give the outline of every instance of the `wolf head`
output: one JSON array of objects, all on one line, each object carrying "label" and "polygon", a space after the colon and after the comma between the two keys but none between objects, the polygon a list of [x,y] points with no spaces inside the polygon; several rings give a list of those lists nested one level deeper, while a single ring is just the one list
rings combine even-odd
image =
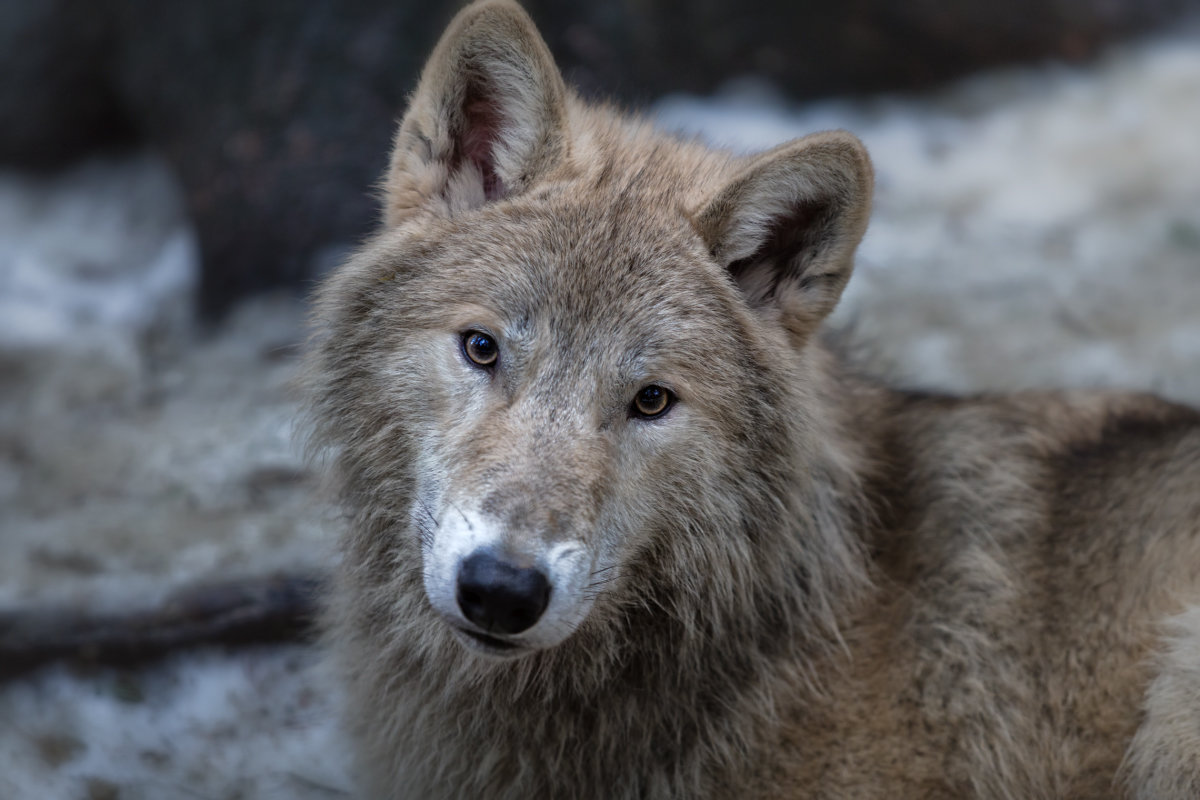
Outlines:
[{"label": "wolf head", "polygon": [[665,136],[609,110],[585,106],[568,92],[547,48],[524,12],[508,2],[483,2],[462,11],[438,43],[400,126],[386,182],[383,228],[322,287],[317,310],[324,330],[315,360],[322,436],[339,446],[344,489],[357,516],[346,559],[383,614],[414,614],[477,654],[515,658],[618,623],[632,609],[661,607],[698,629],[717,624],[720,603],[754,593],[775,572],[819,613],[833,566],[853,559],[852,547],[822,528],[824,472],[836,457],[817,454],[820,398],[806,375],[819,367],[812,334],[840,297],[868,216],[872,169],[860,142],[845,132],[817,134],[752,157],[736,157]]}]

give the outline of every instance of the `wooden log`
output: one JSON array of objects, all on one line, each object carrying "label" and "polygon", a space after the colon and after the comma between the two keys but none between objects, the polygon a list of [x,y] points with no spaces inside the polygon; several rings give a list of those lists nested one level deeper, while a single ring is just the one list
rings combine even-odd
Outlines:
[{"label": "wooden log", "polygon": [[304,641],[312,634],[322,576],[306,573],[254,576],[231,581],[199,584],[171,593],[164,601],[145,608],[99,614],[76,607],[31,607],[0,610],[0,680],[11,679],[53,661],[70,660],[102,665],[133,666],[184,648],[206,645],[242,646],[252,644]]}]

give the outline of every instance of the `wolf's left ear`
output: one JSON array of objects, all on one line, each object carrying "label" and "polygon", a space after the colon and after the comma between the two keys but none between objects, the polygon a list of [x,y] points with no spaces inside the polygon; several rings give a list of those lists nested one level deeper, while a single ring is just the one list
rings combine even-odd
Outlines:
[{"label": "wolf's left ear", "polygon": [[392,226],[422,207],[452,213],[518,193],[562,161],[567,150],[565,85],[550,53],[529,16],[513,2],[487,0],[468,6],[454,18],[431,55],[396,136],[389,173],[385,185],[385,222]]},{"label": "wolf's left ear", "polygon": [[718,191],[699,211],[694,222],[714,257],[727,268],[753,307],[775,313],[795,338],[805,340],[836,304],[853,268],[854,252],[865,231],[869,215],[873,180],[872,169],[865,148],[853,134],[834,130],[797,139],[753,158],[743,172]]}]

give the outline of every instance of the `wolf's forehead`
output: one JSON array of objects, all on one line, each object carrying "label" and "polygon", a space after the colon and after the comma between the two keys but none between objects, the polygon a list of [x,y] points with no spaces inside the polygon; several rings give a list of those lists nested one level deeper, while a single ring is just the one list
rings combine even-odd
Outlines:
[{"label": "wolf's forehead", "polygon": [[712,293],[701,290],[704,281],[686,280],[687,264],[680,264],[676,274],[658,273],[634,263],[586,263],[548,258],[541,269],[531,270],[528,281],[520,289],[498,293],[493,299],[495,310],[529,335],[552,334],[558,342],[590,349],[603,342],[621,342],[640,350],[647,350],[679,338],[685,338],[728,316]]},{"label": "wolf's forehead", "polygon": [[542,318],[551,317],[580,329],[621,330],[630,333],[647,328],[662,330],[665,326],[676,327],[722,313],[722,275],[705,263],[698,253],[660,241],[650,246],[605,246],[600,243],[543,252],[529,270],[528,312]]},{"label": "wolf's forehead", "polygon": [[739,297],[729,277],[713,260],[684,214],[671,207],[649,208],[642,202],[574,202],[561,196],[530,198],[500,207],[487,208],[470,220],[462,220],[435,249],[437,265],[427,277],[429,291],[415,294],[465,308],[487,309],[477,322],[487,325],[490,317],[511,343],[523,342],[522,350],[603,364],[678,357],[692,348],[715,346],[717,338],[741,338],[727,329]]},{"label": "wolf's forehead", "polygon": [[554,204],[499,215],[473,231],[458,231],[468,239],[477,278],[474,285],[513,312],[568,314],[580,320],[592,318],[607,322],[692,315],[712,306],[729,281],[711,259],[685,217],[666,211],[616,203]]}]

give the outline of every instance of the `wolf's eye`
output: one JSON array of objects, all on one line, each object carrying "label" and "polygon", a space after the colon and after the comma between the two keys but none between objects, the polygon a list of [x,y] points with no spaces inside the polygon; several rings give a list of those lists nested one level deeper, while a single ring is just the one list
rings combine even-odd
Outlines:
[{"label": "wolf's eye", "polygon": [[674,395],[666,388],[652,384],[641,389],[635,397],[631,408],[632,416],[647,419],[661,416],[670,408],[674,401]]},{"label": "wolf's eye", "polygon": [[463,352],[470,361],[481,367],[493,367],[498,360],[498,345],[492,337],[485,333],[477,331],[468,331],[463,335],[462,342]]}]

